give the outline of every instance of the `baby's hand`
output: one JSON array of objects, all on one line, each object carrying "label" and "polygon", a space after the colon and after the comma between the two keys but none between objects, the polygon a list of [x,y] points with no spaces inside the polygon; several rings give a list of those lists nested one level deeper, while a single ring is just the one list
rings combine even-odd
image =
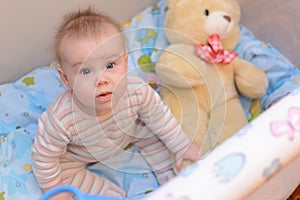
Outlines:
[{"label": "baby's hand", "polygon": [[202,157],[202,153],[199,147],[192,143],[189,147],[182,152],[176,154],[176,167],[179,172],[182,170],[182,164],[184,160],[188,160],[189,161],[194,162],[198,160]]}]

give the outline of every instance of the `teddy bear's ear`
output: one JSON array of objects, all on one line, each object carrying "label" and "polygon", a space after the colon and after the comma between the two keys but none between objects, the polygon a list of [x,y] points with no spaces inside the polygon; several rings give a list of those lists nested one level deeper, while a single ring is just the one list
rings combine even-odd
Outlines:
[{"label": "teddy bear's ear", "polygon": [[171,8],[177,6],[175,5],[179,5],[177,4],[182,0],[167,0],[169,8],[170,7]]},{"label": "teddy bear's ear", "polygon": [[175,5],[181,0],[167,0],[169,6],[170,5]]}]

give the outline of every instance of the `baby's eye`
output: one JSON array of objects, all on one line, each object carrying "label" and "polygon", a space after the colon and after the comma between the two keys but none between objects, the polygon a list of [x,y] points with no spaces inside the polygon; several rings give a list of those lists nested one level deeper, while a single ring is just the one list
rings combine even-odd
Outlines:
[{"label": "baby's eye", "polygon": [[91,70],[87,69],[83,69],[79,72],[83,75],[87,75],[91,73]]},{"label": "baby's eye", "polygon": [[114,63],[109,63],[106,65],[106,69],[110,69],[114,68],[115,63],[114,65]]}]

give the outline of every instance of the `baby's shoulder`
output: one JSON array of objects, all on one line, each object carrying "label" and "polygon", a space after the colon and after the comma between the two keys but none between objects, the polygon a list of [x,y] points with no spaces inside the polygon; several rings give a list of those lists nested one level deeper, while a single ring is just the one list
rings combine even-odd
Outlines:
[{"label": "baby's shoulder", "polygon": [[72,104],[72,99],[71,101],[72,96],[69,91],[65,91],[63,92],[57,96],[55,100],[49,105],[45,112],[46,113],[51,113],[51,115],[56,116],[60,116],[62,112],[63,113],[66,113],[66,111],[71,110]]},{"label": "baby's shoulder", "polygon": [[127,77],[128,79],[128,84],[142,84],[146,83],[144,80],[139,77],[132,75],[129,74]]},{"label": "baby's shoulder", "polygon": [[133,96],[139,95],[137,96],[144,95],[146,94],[144,93],[148,93],[149,88],[149,84],[147,83],[142,79],[138,77],[130,75],[128,75],[128,84],[127,88],[129,95],[135,95]]}]

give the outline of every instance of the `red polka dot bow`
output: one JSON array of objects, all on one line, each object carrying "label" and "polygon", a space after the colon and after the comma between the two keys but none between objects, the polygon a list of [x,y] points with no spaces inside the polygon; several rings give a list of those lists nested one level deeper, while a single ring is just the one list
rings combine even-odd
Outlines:
[{"label": "red polka dot bow", "polygon": [[228,50],[224,50],[221,43],[220,38],[221,37],[217,34],[213,34],[209,37],[208,41],[208,45],[198,44],[196,44],[194,45],[195,49],[195,54],[202,59],[210,63],[212,63],[217,64],[215,63],[229,64],[238,54],[234,52],[232,52]]}]

